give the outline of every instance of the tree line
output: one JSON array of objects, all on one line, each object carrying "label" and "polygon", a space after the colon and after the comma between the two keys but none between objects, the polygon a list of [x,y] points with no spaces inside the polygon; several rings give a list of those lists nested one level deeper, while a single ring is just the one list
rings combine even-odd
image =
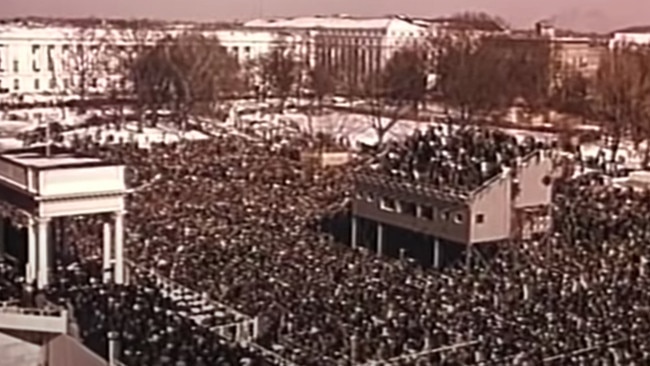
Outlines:
[{"label": "tree line", "polygon": [[[311,101],[310,111],[319,111],[328,99],[335,95],[352,96],[362,101],[367,113],[375,117],[373,125],[381,140],[396,121],[408,114],[417,114],[425,101],[436,101],[448,109],[449,119],[459,123],[474,123],[491,118],[501,118],[513,104],[535,114],[552,110],[578,115],[600,123],[612,138],[614,150],[628,136],[638,143],[650,138],[648,89],[650,85],[650,52],[642,48],[617,48],[604,51],[595,77],[588,78],[579,70],[557,63],[553,41],[541,37],[522,39],[501,35],[475,36],[469,32],[431,39],[399,49],[382,59],[381,69],[352,77],[345,65],[325,65],[318,58],[309,62],[296,53],[292,44],[279,43],[259,59],[240,64],[237,58],[216,39],[197,32],[189,32],[151,42],[151,25],[136,23],[123,27],[131,42],[136,44],[134,52],[122,52],[118,62],[98,61],[92,52],[83,52],[74,63],[81,78],[78,94],[84,97],[86,87],[96,75],[92,69],[109,69],[119,77],[109,84],[108,93],[116,98],[133,98],[140,112],[153,111],[154,124],[157,110],[170,109],[180,124],[185,123],[191,114],[204,115],[220,113],[220,106],[225,99],[242,96],[273,97],[280,100],[278,108],[283,109],[289,97],[302,97]],[[85,30],[83,37],[93,37],[95,33]],[[347,85],[353,79],[355,91]]]}]

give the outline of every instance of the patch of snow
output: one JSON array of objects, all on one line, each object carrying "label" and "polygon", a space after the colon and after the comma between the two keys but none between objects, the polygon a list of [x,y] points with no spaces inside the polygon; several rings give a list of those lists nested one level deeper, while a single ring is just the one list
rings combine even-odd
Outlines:
[{"label": "patch of snow", "polygon": [[194,140],[209,139],[208,135],[195,130],[184,132],[178,130],[174,130],[166,126],[154,128],[150,127],[144,127],[141,133],[139,132],[137,123],[131,122],[124,125],[120,131],[114,127],[102,126],[94,126],[70,130],[63,133],[64,140],[68,142],[72,140],[76,134],[80,138],[87,136],[92,136],[97,141],[101,143],[108,143],[112,140],[115,144],[121,140],[124,141],[135,142],[142,147],[147,147],[152,143],[158,143],[162,142],[169,143],[177,142],[183,139]]}]

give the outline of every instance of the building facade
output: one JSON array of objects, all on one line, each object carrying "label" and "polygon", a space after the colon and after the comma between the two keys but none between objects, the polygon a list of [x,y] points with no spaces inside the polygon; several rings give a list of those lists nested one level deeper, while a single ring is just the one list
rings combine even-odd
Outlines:
[{"label": "building facade", "polygon": [[203,29],[191,24],[136,28],[127,26],[117,27],[106,24],[92,24],[88,26],[68,25],[26,24],[7,24],[0,28],[0,98],[13,97],[22,98],[32,95],[60,94],[65,95],[89,95],[106,92],[107,88],[117,83],[125,83],[123,64],[124,60],[134,59],[141,50],[151,47],[166,37],[173,37],[188,32],[198,32],[207,37],[216,37],[224,47],[244,65],[260,58],[278,44],[286,44],[296,48],[298,53],[306,52],[307,43],[303,34],[285,32],[275,29],[256,29],[252,27],[223,27],[212,29]]},{"label": "building facade", "polygon": [[352,17],[344,15],[322,16],[281,19],[258,19],[245,23],[244,26],[260,29],[280,29],[289,33],[301,32],[307,35],[306,52],[309,56],[308,67],[318,65],[325,68],[328,72],[343,81],[344,86],[358,87],[371,75],[378,75],[385,64],[396,51],[404,47],[414,46],[425,41],[430,33],[430,27],[428,23],[399,16],[368,18]]},{"label": "building facade", "polygon": [[646,45],[650,44],[650,26],[636,26],[622,29],[615,31],[611,34],[611,38],[609,42],[610,47],[613,47],[625,45]]}]

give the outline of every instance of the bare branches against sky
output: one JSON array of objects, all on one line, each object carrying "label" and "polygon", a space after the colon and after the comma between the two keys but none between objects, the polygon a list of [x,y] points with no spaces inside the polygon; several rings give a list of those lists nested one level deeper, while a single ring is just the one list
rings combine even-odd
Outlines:
[{"label": "bare branches against sky", "polygon": [[541,2],[521,0],[464,0],[448,1],[426,0],[357,0],[352,2],[344,0],[132,0],[4,0],[0,15],[7,17],[32,15],[78,17],[90,16],[107,17],[144,17],[169,19],[222,20],[247,19],[263,16],[283,16],[344,13],[358,15],[408,14],[426,16],[438,16],[467,10],[494,13],[502,16],[516,26],[525,27],[542,18],[550,18],[556,20],[558,26],[583,30],[590,30],[606,32],[618,27],[646,23],[644,15],[650,12],[650,2],[637,0],[620,0],[616,2],[609,0],[548,0]]}]

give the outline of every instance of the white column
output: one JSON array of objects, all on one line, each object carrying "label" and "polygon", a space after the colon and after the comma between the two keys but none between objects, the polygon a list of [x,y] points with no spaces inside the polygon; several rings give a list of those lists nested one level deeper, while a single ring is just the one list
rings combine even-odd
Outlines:
[{"label": "white column", "polygon": [[103,224],[103,279],[105,284],[111,281],[112,275],[112,234],[111,232],[112,228],[110,223],[107,222]]},{"label": "white column", "polygon": [[0,216],[0,261],[1,263],[4,259],[5,249],[5,218],[2,216]]},{"label": "white column", "polygon": [[37,284],[39,289],[45,288],[49,282],[49,264],[48,260],[50,255],[48,242],[49,232],[49,226],[50,218],[40,217],[36,219],[38,232],[37,231],[38,244],[38,273]]},{"label": "white column", "polygon": [[357,247],[358,233],[357,234],[358,226],[358,218],[354,215],[352,215],[351,222],[351,246],[353,249]]},{"label": "white column", "polygon": [[434,240],[433,245],[433,263],[432,263],[434,268],[439,269],[441,265],[440,256],[440,241],[437,237],[432,240]]},{"label": "white column", "polygon": [[384,237],[384,228],[382,223],[377,223],[377,255],[381,256],[383,255]]},{"label": "white column", "polygon": [[115,283],[120,284],[124,283],[124,257],[123,253],[124,249],[124,212],[115,212],[114,216],[115,244],[115,252],[114,279]]},{"label": "white column", "polygon": [[32,216],[28,214],[27,233],[28,254],[28,258],[26,268],[26,279],[27,283],[31,284],[36,280],[37,272],[38,248],[37,250],[36,226],[35,221]]}]

